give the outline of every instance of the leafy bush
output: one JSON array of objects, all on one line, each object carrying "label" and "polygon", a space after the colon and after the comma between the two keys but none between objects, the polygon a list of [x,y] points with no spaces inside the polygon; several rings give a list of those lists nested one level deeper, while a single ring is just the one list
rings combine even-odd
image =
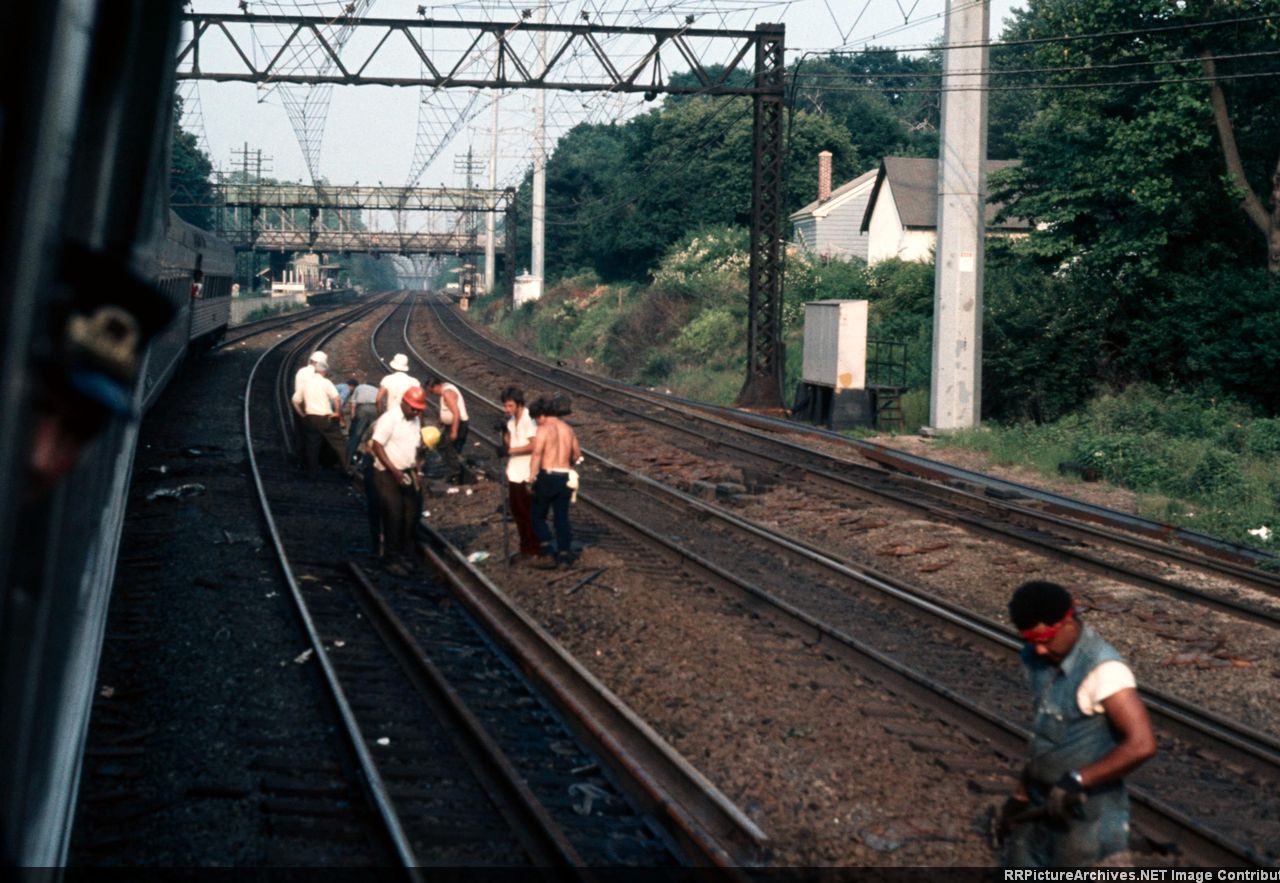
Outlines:
[{"label": "leafy bush", "polygon": [[1022,464],[1052,475],[1066,467],[1070,472],[1084,472],[1138,492],[1145,515],[1221,536],[1234,542],[1270,547],[1272,543],[1247,533],[1263,525],[1280,532],[1280,473],[1275,468],[1275,457],[1280,451],[1280,418],[1253,418],[1245,405],[1229,399],[1192,392],[1166,392],[1149,385],[1137,384],[1117,393],[1105,394],[1057,422],[1042,425],[1020,422],[1004,425],[992,422],[980,430],[958,433],[942,441],[986,452],[996,464]]}]

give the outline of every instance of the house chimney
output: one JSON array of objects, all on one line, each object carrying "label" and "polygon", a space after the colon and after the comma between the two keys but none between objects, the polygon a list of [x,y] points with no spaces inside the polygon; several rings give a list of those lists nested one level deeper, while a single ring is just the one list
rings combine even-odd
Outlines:
[{"label": "house chimney", "polygon": [[821,151],[818,156],[818,202],[825,202],[830,198],[832,187],[832,158],[833,154],[829,151]]}]

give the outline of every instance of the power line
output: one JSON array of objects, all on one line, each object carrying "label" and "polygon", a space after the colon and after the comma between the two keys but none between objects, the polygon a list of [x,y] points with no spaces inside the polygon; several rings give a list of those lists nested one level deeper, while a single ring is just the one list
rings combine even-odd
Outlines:
[{"label": "power line", "polygon": [[938,70],[929,70],[890,72],[815,72],[804,77],[803,82],[824,81],[910,79],[938,79],[950,75],[981,75],[1004,76],[1045,73],[1071,73],[1164,65],[1199,64],[1204,60],[1223,61],[1280,56],[1280,49],[1272,50],[1229,54],[1162,59],[1144,59],[1122,62],[1110,62],[1084,65],[1005,69],[997,68],[972,68],[953,71],[948,74]]},{"label": "power line", "polygon": [[[1275,13],[1209,21],[1193,22],[1117,31],[1096,32],[1045,37],[1024,38],[1015,40],[993,40],[975,42],[908,47],[895,47],[885,50],[901,53],[947,51],[970,48],[988,48],[997,49],[1020,46],[1069,43],[1085,40],[1110,39],[1120,37],[1141,37],[1176,31],[1195,30],[1224,26],[1245,24],[1276,19]],[[897,29],[890,30],[867,38],[860,49],[849,49],[815,50],[808,54],[845,55],[859,55],[873,48],[867,45],[870,41],[892,33]],[[975,0],[967,6],[978,5],[985,0]]]},{"label": "power line", "polygon": [[[928,93],[933,94],[952,91],[975,91],[998,92],[1046,90],[1061,91],[1077,89],[1114,88],[1133,86],[1147,86],[1203,82],[1219,82],[1280,77],[1280,70],[1260,72],[1148,79],[1118,80],[1102,82],[1044,83],[974,86],[904,87],[894,89],[894,93]],[[829,94],[882,94],[884,89],[875,87],[835,86],[824,89]]]}]

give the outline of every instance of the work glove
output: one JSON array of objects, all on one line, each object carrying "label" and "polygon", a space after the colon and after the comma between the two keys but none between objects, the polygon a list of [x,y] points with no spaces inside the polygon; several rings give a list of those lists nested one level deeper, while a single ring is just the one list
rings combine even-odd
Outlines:
[{"label": "work glove", "polygon": [[1067,772],[1054,785],[1048,795],[1045,808],[1046,817],[1051,821],[1062,823],[1076,816],[1075,810],[1087,801],[1087,795],[1075,772]]},{"label": "work glove", "polygon": [[1030,808],[1030,801],[1016,796],[1010,796],[995,814],[992,819],[990,833],[993,846],[997,848],[1003,845],[1017,823],[1020,816]]}]

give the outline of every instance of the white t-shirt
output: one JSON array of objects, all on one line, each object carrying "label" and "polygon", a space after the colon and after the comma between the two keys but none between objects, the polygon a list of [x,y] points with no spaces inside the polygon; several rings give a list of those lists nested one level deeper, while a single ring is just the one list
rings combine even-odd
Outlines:
[{"label": "white t-shirt", "polygon": [[400,413],[400,402],[405,392],[412,388],[420,385],[419,381],[405,372],[393,372],[382,379],[380,386],[387,390],[387,411]]},{"label": "white t-shirt", "polygon": [[295,397],[301,389],[305,380],[309,378],[315,374],[315,366],[309,363],[297,371],[295,375],[294,389],[293,389]]},{"label": "white t-shirt", "polygon": [[332,399],[337,399],[339,395],[335,385],[324,375],[314,373],[302,381],[301,387],[295,392],[292,400],[295,405],[301,405],[306,415],[328,416],[336,413],[332,403]]},{"label": "white t-shirt", "polygon": [[1077,703],[1082,713],[1088,716],[1104,712],[1103,701],[1122,690],[1128,688],[1136,688],[1136,681],[1132,672],[1126,664],[1118,660],[1111,660],[1102,663],[1093,669],[1084,679],[1077,690]]},{"label": "white t-shirt", "polygon": [[[509,447],[513,448],[525,446],[531,442],[536,434],[537,424],[525,408],[521,413],[519,418],[513,417],[509,418],[506,425],[510,438]],[[531,453],[509,456],[506,469],[508,481],[512,483],[522,483],[528,480],[530,476]]]},{"label": "white t-shirt", "polygon": [[[382,445],[392,465],[399,469],[409,469],[414,465],[418,447],[421,441],[419,418],[406,419],[397,404],[395,411],[389,410],[381,415],[374,424],[371,439]],[[381,461],[375,456],[374,465],[376,470],[385,471]]]},{"label": "white t-shirt", "polygon": [[454,417],[453,413],[446,403],[443,393],[446,390],[452,390],[456,395],[456,401],[461,421],[468,421],[469,419],[465,401],[462,394],[453,383],[442,383],[442,389],[439,412],[440,422],[445,425],[452,424]]}]

